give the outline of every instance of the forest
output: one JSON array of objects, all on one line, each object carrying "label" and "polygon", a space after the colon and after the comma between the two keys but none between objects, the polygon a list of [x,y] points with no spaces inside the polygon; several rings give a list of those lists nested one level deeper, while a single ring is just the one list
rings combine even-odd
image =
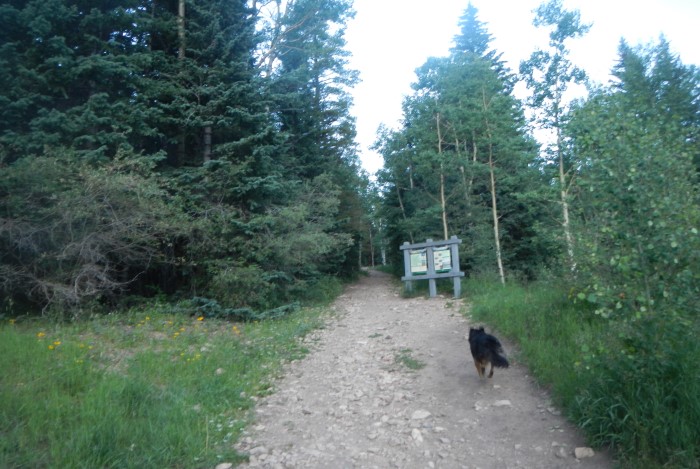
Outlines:
[{"label": "forest", "polygon": [[353,276],[359,269],[359,253],[369,220],[363,214],[362,186],[367,182],[359,172],[348,91],[358,77],[347,68],[341,27],[351,13],[348,1],[303,1],[262,17],[260,9],[274,9],[276,3],[236,1],[190,2],[178,1],[148,1],[78,2],[57,0],[46,2],[5,2],[1,7],[0,149],[2,208],[0,278],[4,299],[19,308],[55,309],[73,312],[134,297],[173,296],[206,298],[243,315],[267,311],[293,303],[325,276]]},{"label": "forest", "polygon": [[[700,330],[700,69],[683,63],[663,36],[651,45],[632,45],[621,38],[610,84],[593,84],[571,60],[568,46],[591,28],[558,0],[546,1],[533,14],[535,25],[549,31],[549,44],[511,71],[491,44],[491,36],[472,4],[466,6],[449,56],[429,58],[417,71],[399,128],[379,128],[375,145],[385,164],[375,176],[360,168],[351,93],[360,76],[349,68],[344,30],[354,13],[351,0],[113,0],[7,0],[0,9],[0,318],[51,316],[76,319],[155,301],[188,301],[207,314],[246,322],[288,315],[335,284],[355,278],[365,268],[385,263],[400,275],[400,243],[459,236],[461,267],[469,279],[501,287],[543,284],[562,293],[579,321],[598,324],[607,332],[591,343],[576,344],[585,360],[596,363],[595,388],[578,395],[576,416],[602,444],[617,445],[615,429],[630,424],[622,402],[605,401],[614,394],[637,400],[645,383],[659,383],[658,393],[645,397],[664,401],[656,409],[680,420],[643,422],[664,431],[630,442],[628,448],[671,448],[658,458],[695,468],[700,457],[700,348],[696,339]],[[587,97],[570,101],[566,91],[576,85],[588,86]],[[515,98],[518,85],[527,88],[527,99]]]}]

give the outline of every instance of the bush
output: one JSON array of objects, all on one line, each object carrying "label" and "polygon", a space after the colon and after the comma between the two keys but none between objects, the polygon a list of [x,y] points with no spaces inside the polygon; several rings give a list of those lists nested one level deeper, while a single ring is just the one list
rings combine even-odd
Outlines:
[{"label": "bush", "polygon": [[27,300],[41,307],[73,308],[85,302],[114,294],[125,288],[149,268],[168,261],[163,254],[163,246],[187,228],[177,210],[165,205],[162,192],[154,181],[139,174],[138,158],[130,162],[118,159],[102,168],[95,168],[68,157],[56,155],[52,157],[23,158],[0,172],[0,251],[0,289],[7,296]]},{"label": "bush", "polygon": [[[278,303],[279,289],[266,272],[256,265],[243,266],[239,265],[233,265],[228,267],[218,268],[213,276],[208,290],[210,295],[226,305],[237,308],[267,309],[273,307]],[[292,280],[285,277],[287,281]]]}]

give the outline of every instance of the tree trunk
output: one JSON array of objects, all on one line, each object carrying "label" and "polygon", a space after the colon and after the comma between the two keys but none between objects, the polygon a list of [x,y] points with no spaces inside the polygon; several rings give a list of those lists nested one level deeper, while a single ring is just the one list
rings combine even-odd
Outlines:
[{"label": "tree trunk", "polygon": [[358,237],[358,269],[362,270],[362,241],[361,237]]},{"label": "tree trunk", "polygon": [[438,143],[437,142],[438,150],[438,157],[440,161],[440,194],[441,214],[443,230],[444,239],[447,240],[449,236],[448,229],[446,207],[445,187],[444,166],[442,159],[442,139],[440,125],[440,116],[439,112],[436,116],[437,129]]},{"label": "tree trunk", "polygon": [[[401,195],[400,188],[398,184],[396,184],[397,196],[397,197],[401,211],[404,222],[406,222],[407,218],[405,209]],[[412,232],[413,231],[409,231],[410,242],[413,244],[414,242],[414,238]]]},{"label": "tree trunk", "polygon": [[557,150],[559,162],[559,172],[560,192],[562,211],[562,225],[565,238],[567,253],[569,260],[569,267],[572,272],[576,270],[576,266],[573,237],[571,231],[568,200],[568,190],[562,150],[561,133],[560,129],[558,126],[556,130],[557,136]]},{"label": "tree trunk", "polygon": [[489,160],[490,182],[490,187],[492,207],[493,225],[496,256],[500,280],[503,285],[505,285],[505,279],[500,241],[499,228],[499,220],[497,207],[496,186],[493,158],[493,151],[490,143],[489,145]]},{"label": "tree trunk", "polygon": [[212,130],[212,126],[208,125],[204,127],[204,137],[203,158],[203,162],[206,163],[211,160],[211,150]]},{"label": "tree trunk", "polygon": [[178,15],[177,19],[178,37],[178,59],[182,60],[185,58],[186,46],[185,19],[185,0],[178,0]]},{"label": "tree trunk", "polygon": [[[505,279],[500,241],[499,219],[498,214],[496,191],[495,168],[493,154],[493,140],[490,128],[488,117],[485,118],[488,138],[489,160],[490,185],[492,212],[494,235],[494,243],[495,247],[497,264],[501,283],[505,286]],[[483,93],[483,107],[485,116],[488,109],[485,93]]]}]

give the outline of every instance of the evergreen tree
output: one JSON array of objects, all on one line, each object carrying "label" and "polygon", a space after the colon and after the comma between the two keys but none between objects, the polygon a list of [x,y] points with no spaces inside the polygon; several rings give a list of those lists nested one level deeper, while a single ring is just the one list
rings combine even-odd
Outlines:
[{"label": "evergreen tree", "polygon": [[515,83],[513,74],[509,71],[505,62],[501,59],[502,55],[495,50],[490,48],[492,37],[488,31],[485,24],[478,19],[478,11],[470,2],[459,21],[460,33],[454,37],[454,45],[450,50],[451,57],[455,60],[460,61],[469,60],[470,57],[479,57],[488,61],[492,67],[504,81],[504,85],[509,85],[508,92],[512,92],[512,87]]},{"label": "evergreen tree", "polygon": [[286,12],[280,19],[280,36],[275,43],[277,66],[273,69],[271,89],[276,101],[275,108],[280,130],[285,136],[286,144],[284,150],[287,160],[281,161],[302,178],[312,178],[326,171],[336,172],[339,167],[356,164],[354,137],[355,133],[354,121],[349,112],[351,101],[348,88],[357,82],[357,73],[347,69],[348,52],[344,48],[344,24],[354,14],[346,0],[298,0],[289,4]]},{"label": "evergreen tree", "polygon": [[268,59],[264,62],[269,75],[273,117],[283,141],[276,150],[275,163],[284,177],[311,180],[326,173],[340,189],[341,213],[351,215],[338,224],[338,229],[353,233],[354,245],[344,262],[345,270],[356,268],[361,236],[360,193],[359,165],[356,153],[354,118],[350,114],[351,99],[348,88],[357,82],[357,73],[347,68],[349,54],[345,47],[345,22],[354,15],[350,2],[343,0],[298,0],[288,3],[285,11],[280,10],[271,27],[267,50],[260,54]]},{"label": "evergreen tree", "polygon": [[453,56],[468,53],[482,57],[486,56],[492,39],[485,26],[478,18],[478,10],[470,3],[459,20],[460,34],[456,35],[454,39],[454,46],[449,50]]},{"label": "evergreen tree", "polygon": [[[83,272],[95,272],[94,288],[68,300],[82,301],[126,289],[142,293],[156,287],[167,293],[196,291],[237,307],[268,308],[293,299],[324,275],[356,272],[361,226],[359,184],[347,90],[355,75],[346,73],[341,24],[350,12],[345,2],[290,2],[289,34],[278,45],[286,55],[275,62],[275,75],[262,73],[255,60],[258,52],[257,7],[244,0],[190,1],[115,0],[97,5],[77,0],[6,2],[0,8],[4,24],[0,49],[0,164],[4,165],[3,193],[16,192],[21,199],[2,198],[3,227],[23,227],[18,230],[0,230],[0,241],[8,254],[0,259],[1,272],[34,271],[37,277],[32,285],[55,285],[58,292]],[[72,239],[60,230],[70,230],[75,239],[110,239],[91,251],[97,258],[73,257],[70,265],[19,251],[42,220],[60,219],[60,207],[72,207],[71,218],[83,208],[84,223],[53,222],[55,246],[44,250],[49,257],[61,252]],[[82,193],[54,180],[45,184],[55,192],[49,197],[27,181],[27,173],[58,175],[46,158],[77,172],[74,180],[92,185]],[[115,204],[114,214],[134,222],[103,225],[105,205]],[[42,211],[21,209],[23,193],[31,208],[34,200],[47,202]],[[101,256],[101,248],[130,245],[135,250],[115,249],[110,256]],[[230,294],[253,289],[262,293],[256,298]],[[4,282],[9,295],[18,294],[18,283]],[[120,209],[137,199],[130,218]],[[304,126],[289,125],[295,114],[304,118]],[[44,301],[50,296],[34,295],[32,301]],[[297,46],[302,48],[300,61],[295,61]],[[296,31],[296,20],[302,20],[303,31]],[[140,238],[129,231],[139,225]],[[290,94],[279,94],[286,82]],[[113,181],[99,183],[114,174]]]},{"label": "evergreen tree", "polygon": [[33,1],[2,5],[4,19],[9,24],[0,31],[0,60],[3,66],[0,75],[0,129],[0,144],[5,159],[12,161],[25,154],[42,154],[55,148],[70,147],[89,159],[112,158],[119,147],[150,133],[152,129],[134,123],[130,117],[147,111],[134,105],[134,98],[138,89],[137,82],[142,75],[139,62],[145,49],[140,31],[134,29],[144,15],[137,2],[102,2],[98,7],[89,2],[52,0],[47,2]]}]

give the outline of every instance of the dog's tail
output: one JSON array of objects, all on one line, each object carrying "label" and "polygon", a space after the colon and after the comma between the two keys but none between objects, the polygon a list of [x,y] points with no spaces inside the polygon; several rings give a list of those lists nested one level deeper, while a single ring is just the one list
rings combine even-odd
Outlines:
[{"label": "dog's tail", "polygon": [[496,337],[488,335],[487,338],[487,345],[490,351],[491,358],[491,362],[494,367],[503,368],[509,368],[509,363],[506,358],[503,354],[502,346],[500,342]]},{"label": "dog's tail", "polygon": [[509,364],[508,360],[504,356],[497,352],[492,353],[492,361],[491,359],[492,364],[494,367],[503,368],[508,368]]}]

